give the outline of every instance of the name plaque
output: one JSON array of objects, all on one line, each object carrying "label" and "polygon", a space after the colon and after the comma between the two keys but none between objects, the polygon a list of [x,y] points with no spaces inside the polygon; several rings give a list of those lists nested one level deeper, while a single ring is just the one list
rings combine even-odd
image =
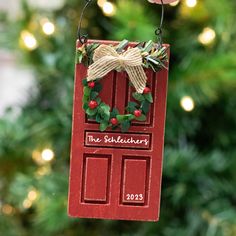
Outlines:
[{"label": "name plaque", "polygon": [[107,147],[130,148],[145,149],[149,149],[150,145],[151,139],[149,134],[122,134],[110,133],[90,132],[85,132],[85,145],[88,146],[103,147]]}]

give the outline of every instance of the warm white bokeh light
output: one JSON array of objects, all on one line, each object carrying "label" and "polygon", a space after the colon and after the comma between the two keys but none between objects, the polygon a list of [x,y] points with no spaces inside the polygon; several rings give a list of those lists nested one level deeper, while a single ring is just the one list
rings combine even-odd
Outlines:
[{"label": "warm white bokeh light", "polygon": [[196,6],[197,4],[197,0],[186,0],[186,3],[187,7],[192,8]]},{"label": "warm white bokeh light", "polygon": [[199,35],[198,40],[201,44],[206,45],[207,45],[211,44],[214,40],[216,36],[216,34],[214,30],[208,27],[204,28],[202,33]]},{"label": "warm white bokeh light", "polygon": [[38,195],[37,191],[33,189],[29,191],[28,195],[28,199],[31,201],[35,201],[37,199]]},{"label": "warm white bokeh light", "polygon": [[4,204],[1,208],[1,212],[6,215],[12,215],[14,213],[14,209],[11,205],[7,204]]},{"label": "warm white bokeh light", "polygon": [[108,1],[106,0],[97,0],[97,3],[99,7],[103,8],[104,4]]},{"label": "warm white bokeh light", "polygon": [[48,21],[48,22],[43,23],[42,28],[43,32],[47,35],[52,35],[55,31],[55,25],[51,22]]},{"label": "warm white bokeh light", "polygon": [[23,208],[27,209],[31,207],[32,205],[32,201],[27,198],[23,201],[22,206],[23,204]]},{"label": "warm white bokeh light", "polygon": [[104,15],[108,16],[112,16],[114,15],[116,10],[115,11],[115,7],[113,3],[109,2],[105,2],[102,7],[102,8]]},{"label": "warm white bokeh light", "polygon": [[54,156],[54,152],[50,149],[44,149],[41,154],[43,160],[45,161],[49,161],[53,160]]},{"label": "warm white bokeh light", "polygon": [[36,39],[34,35],[29,32],[25,30],[21,32],[21,38],[23,42],[25,47],[29,50],[33,50],[37,48],[38,46],[37,40]]},{"label": "warm white bokeh light", "polygon": [[181,106],[185,111],[190,112],[194,109],[195,105],[194,100],[189,96],[185,96],[181,99],[180,104]]}]

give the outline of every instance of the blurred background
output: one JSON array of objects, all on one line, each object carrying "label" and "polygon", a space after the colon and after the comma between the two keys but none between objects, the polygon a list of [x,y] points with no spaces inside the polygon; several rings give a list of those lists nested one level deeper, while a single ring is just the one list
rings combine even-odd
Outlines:
[{"label": "blurred background", "polygon": [[[165,147],[165,152],[160,223],[152,223],[75,219],[67,217],[67,201],[73,86],[73,80],[76,32],[80,13],[85,0],[0,0],[0,236],[26,236],[30,235],[65,236],[133,235],[138,236],[236,236],[236,73],[236,0],[186,0],[178,1],[166,6],[166,15],[164,25],[164,41],[171,44],[171,55]],[[89,33],[90,38],[119,40],[126,39],[139,41],[156,40],[154,32],[160,21],[161,7],[144,0],[95,0],[86,13],[82,24],[84,31]]]}]

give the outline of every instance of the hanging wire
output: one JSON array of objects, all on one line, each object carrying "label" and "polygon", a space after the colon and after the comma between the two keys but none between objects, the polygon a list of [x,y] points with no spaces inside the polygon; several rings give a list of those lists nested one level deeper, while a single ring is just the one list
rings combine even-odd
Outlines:
[{"label": "hanging wire", "polygon": [[88,34],[86,34],[82,35],[81,31],[83,18],[85,12],[87,8],[90,4],[93,1],[91,0],[85,0],[86,2],[82,10],[79,22],[78,31],[78,38],[81,44],[85,44],[87,42],[88,38]]},{"label": "hanging wire", "polygon": [[[81,32],[83,17],[86,10],[89,5],[91,4],[92,0],[85,0],[86,3],[85,4],[82,10],[79,22],[78,31],[78,38],[81,44],[85,44],[87,42],[88,38],[88,34],[82,34]],[[161,15],[161,19],[159,27],[155,30],[155,35],[157,36],[158,46],[159,47],[161,47],[163,43],[163,26],[165,11],[163,0],[159,0],[161,1],[162,9]]]},{"label": "hanging wire", "polygon": [[158,47],[162,47],[163,41],[163,25],[165,13],[165,9],[164,5],[163,0],[159,0],[161,1],[162,9],[161,15],[161,19],[159,27],[155,30],[155,35],[156,33],[158,43]]}]

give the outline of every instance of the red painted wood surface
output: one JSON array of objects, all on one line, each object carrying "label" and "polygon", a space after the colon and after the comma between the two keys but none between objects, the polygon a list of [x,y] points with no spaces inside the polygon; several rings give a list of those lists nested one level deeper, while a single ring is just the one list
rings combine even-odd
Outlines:
[{"label": "red painted wood surface", "polygon": [[[82,65],[76,65],[73,120],[71,153],[69,201],[68,214],[73,217],[124,220],[156,221],[159,219],[161,190],[161,185],[165,120],[168,71],[164,69],[157,73],[147,69],[148,85],[152,90],[154,101],[150,113],[146,122],[134,122],[128,133],[123,134],[118,131],[109,130],[100,133],[98,123],[88,120],[82,108],[82,102],[83,92],[82,79],[86,77],[87,68]],[[132,100],[131,95],[133,90],[128,84],[127,76],[125,72],[110,72],[102,81],[103,89],[100,95],[103,101],[113,107],[117,107],[121,113],[124,113],[128,101]],[[99,43],[110,44],[116,44],[119,42],[103,41],[99,41]]]}]

